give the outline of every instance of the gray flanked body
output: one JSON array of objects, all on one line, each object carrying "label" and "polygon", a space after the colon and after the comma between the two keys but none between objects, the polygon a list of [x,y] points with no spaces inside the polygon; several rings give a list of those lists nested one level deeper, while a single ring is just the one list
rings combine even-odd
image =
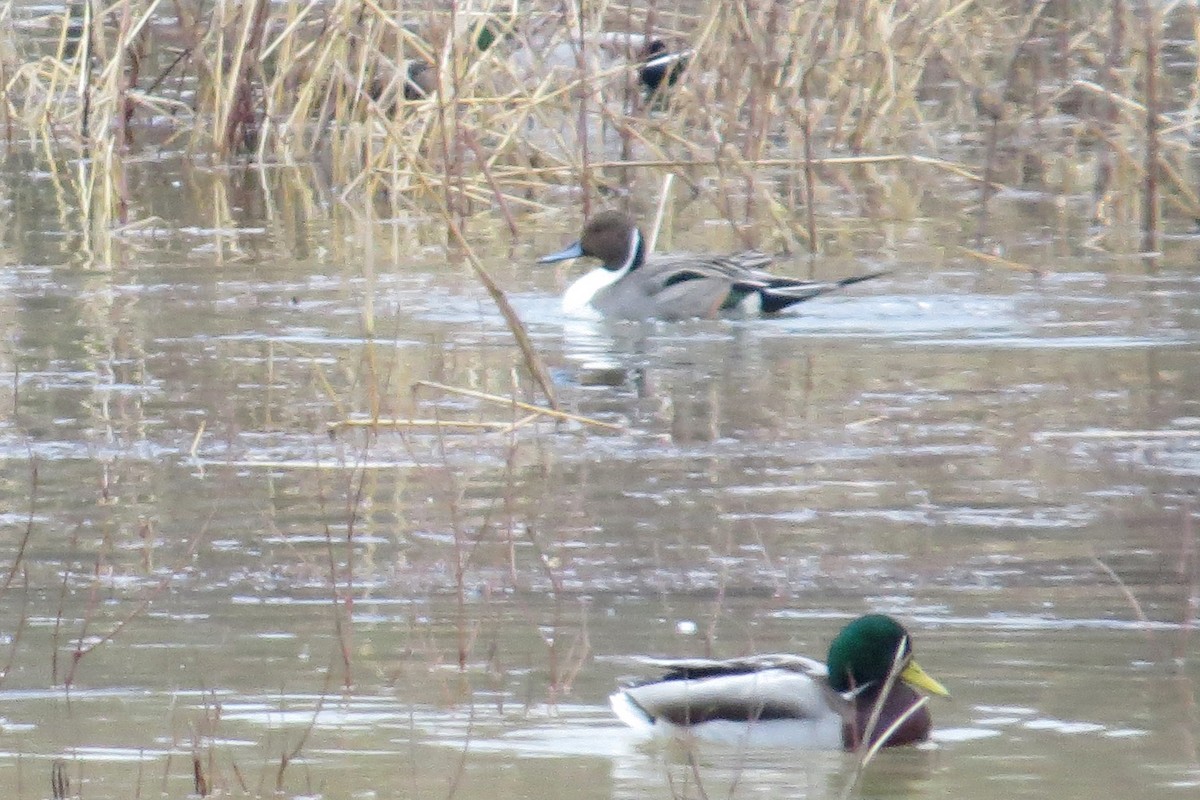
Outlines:
[{"label": "gray flanked body", "polygon": [[773,313],[853,283],[879,276],[879,272],[828,282],[814,282],[771,275],[766,269],[773,257],[753,250],[722,256],[682,254],[646,256],[644,238],[632,219],[617,211],[600,212],[587,223],[579,241],[561,251],[538,259],[543,264],[586,256],[598,258],[603,264],[571,284],[563,298],[563,309],[570,315],[588,314],[620,319],[648,319],[677,320],[692,318],[712,318],[724,312]]},{"label": "gray flanked body", "polygon": [[703,659],[668,660],[646,659],[642,662],[666,671],[664,678],[625,688],[609,697],[614,713],[627,725],[641,731],[670,734],[686,730],[707,739],[790,745],[834,750],[843,746],[843,729],[852,712],[851,705],[828,686],[824,664],[801,656],[777,654],[719,661]]},{"label": "gray flanked body", "polygon": [[[772,261],[765,253],[745,252],[721,257],[676,254],[646,258],[635,271],[597,291],[588,304],[603,316],[624,319],[651,319],[677,320],[697,317],[714,317],[724,310],[757,311],[758,290],[767,286],[768,275],[760,270]],[[738,301],[747,301],[739,310]]]}]

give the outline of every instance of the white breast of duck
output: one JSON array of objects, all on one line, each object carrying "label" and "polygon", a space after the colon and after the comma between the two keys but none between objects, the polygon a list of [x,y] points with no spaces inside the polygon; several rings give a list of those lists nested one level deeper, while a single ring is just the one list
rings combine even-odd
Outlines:
[{"label": "white breast of duck", "polygon": [[583,315],[599,317],[601,313],[594,307],[593,302],[601,291],[619,281],[630,273],[642,252],[643,242],[641,233],[636,227],[632,227],[629,234],[630,238],[625,261],[616,269],[606,266],[597,267],[572,283],[565,292],[562,301],[563,313],[579,316]]}]

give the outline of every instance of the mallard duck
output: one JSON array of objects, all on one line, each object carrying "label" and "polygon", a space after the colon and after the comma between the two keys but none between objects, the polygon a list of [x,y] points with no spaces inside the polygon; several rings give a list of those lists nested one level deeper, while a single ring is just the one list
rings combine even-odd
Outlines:
[{"label": "mallard duck", "polygon": [[664,81],[668,87],[676,85],[686,66],[691,51],[672,52],[662,40],[652,39],[643,51],[639,73],[639,81],[645,89],[647,94],[651,95],[663,87]]},{"label": "mallard duck", "polygon": [[647,255],[644,236],[630,216],[617,211],[601,211],[587,222],[578,241],[561,251],[540,258],[538,263],[549,263],[586,256],[597,258],[604,263],[574,282],[563,296],[562,307],[567,314],[594,314],[621,319],[653,319],[672,320],[713,317],[727,311],[770,314],[849,285],[880,276],[879,272],[823,282],[776,276],[764,271],[773,259],[770,255],[754,251],[722,255],[677,254]]},{"label": "mallard duck", "polygon": [[[635,729],[671,734],[689,733],[700,737],[821,748],[857,749],[869,733],[872,744],[896,725],[883,746],[898,746],[924,741],[931,731],[932,719],[923,703],[904,718],[923,699],[916,689],[946,697],[949,692],[914,661],[911,639],[904,627],[890,616],[870,613],[847,624],[830,644],[826,664],[799,655],[773,654],[726,660],[692,659],[647,661],[667,671],[661,678],[625,688],[611,695],[610,703],[618,718]],[[899,669],[885,698],[879,699],[894,665]],[[879,704],[878,718],[872,727],[870,718]]]}]

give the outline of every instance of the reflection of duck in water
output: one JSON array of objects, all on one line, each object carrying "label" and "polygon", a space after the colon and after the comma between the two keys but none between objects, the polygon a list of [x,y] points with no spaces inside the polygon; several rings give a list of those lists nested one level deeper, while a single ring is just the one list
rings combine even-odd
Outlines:
[{"label": "reflection of duck in water", "polygon": [[[662,678],[623,689],[610,697],[610,704],[620,720],[637,729],[739,741],[746,737],[794,746],[855,749],[869,733],[872,744],[886,735],[885,747],[921,742],[929,736],[933,722],[916,689],[947,697],[948,691],[915,662],[908,632],[890,616],[870,613],[847,624],[830,644],[826,664],[802,656],[779,654],[724,660],[694,659],[649,661],[668,670]],[[894,666],[898,672],[891,684],[887,679]],[[871,716],[879,713],[873,726]]]},{"label": "reflection of duck in water", "polygon": [[727,255],[646,254],[644,237],[632,219],[619,211],[606,211],[595,215],[586,225],[579,240],[562,251],[541,258],[538,263],[549,263],[587,256],[600,259],[603,265],[574,282],[562,298],[565,313],[597,313],[610,318],[678,320],[697,317],[710,318],[726,311],[774,313],[795,304],[884,273],[871,273],[830,282],[817,282],[772,275],[764,270],[773,259],[765,253],[749,251]]}]

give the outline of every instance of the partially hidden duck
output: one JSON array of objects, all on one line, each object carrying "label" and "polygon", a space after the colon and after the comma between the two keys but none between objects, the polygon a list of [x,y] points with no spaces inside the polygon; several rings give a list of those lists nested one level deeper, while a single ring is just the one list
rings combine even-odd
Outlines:
[{"label": "partially hidden duck", "polygon": [[639,82],[644,88],[647,94],[651,95],[663,88],[664,82],[668,88],[675,85],[683,73],[691,53],[690,51],[672,52],[661,39],[653,39],[645,46],[638,74]]}]

